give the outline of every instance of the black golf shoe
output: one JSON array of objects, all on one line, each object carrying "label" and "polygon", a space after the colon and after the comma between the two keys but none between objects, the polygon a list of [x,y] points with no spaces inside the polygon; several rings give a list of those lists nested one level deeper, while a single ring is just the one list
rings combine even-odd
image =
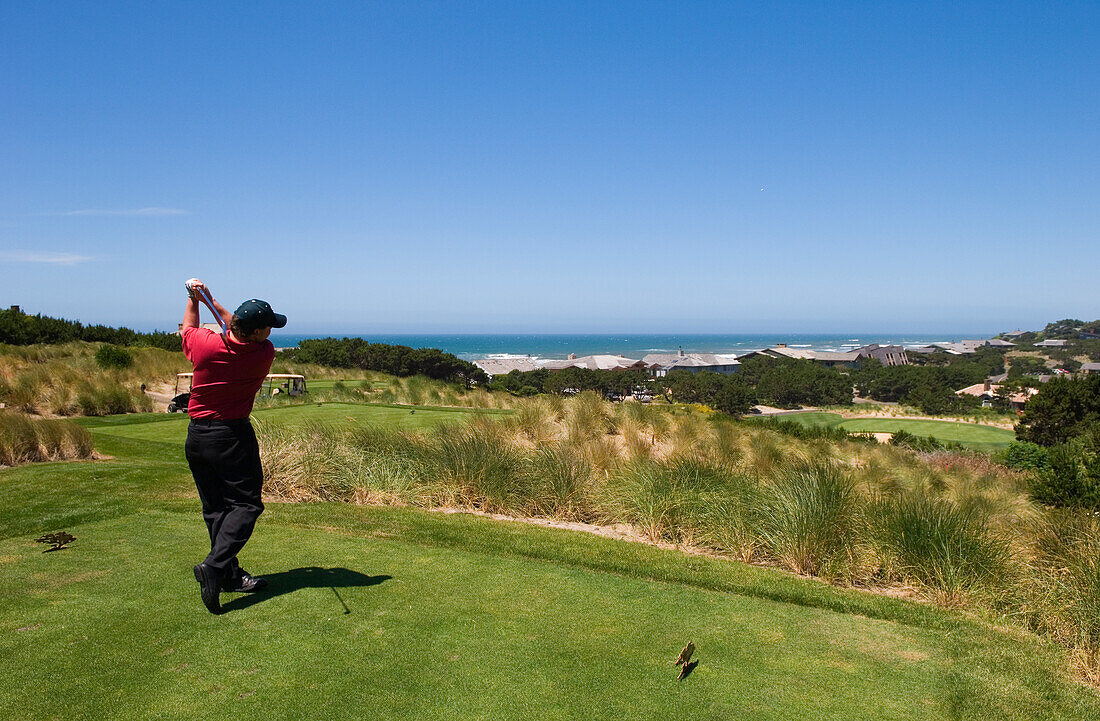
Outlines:
[{"label": "black golf shoe", "polygon": [[204,563],[194,566],[195,576],[200,585],[200,594],[203,603],[212,614],[220,614],[222,610],[219,597],[221,588],[220,572]]},{"label": "black golf shoe", "polygon": [[262,577],[253,577],[238,566],[234,571],[233,575],[227,580],[223,590],[231,592],[241,592],[248,593],[260,591],[267,587],[268,583],[266,579]]}]

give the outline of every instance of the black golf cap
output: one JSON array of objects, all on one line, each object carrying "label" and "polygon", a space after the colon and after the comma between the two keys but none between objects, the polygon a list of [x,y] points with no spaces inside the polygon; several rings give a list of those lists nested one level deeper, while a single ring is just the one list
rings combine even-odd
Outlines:
[{"label": "black golf cap", "polygon": [[274,312],[269,303],[265,301],[256,299],[250,299],[241,304],[234,313],[246,326],[254,328],[261,328],[265,327],[280,328],[284,327],[287,322],[286,316]]}]

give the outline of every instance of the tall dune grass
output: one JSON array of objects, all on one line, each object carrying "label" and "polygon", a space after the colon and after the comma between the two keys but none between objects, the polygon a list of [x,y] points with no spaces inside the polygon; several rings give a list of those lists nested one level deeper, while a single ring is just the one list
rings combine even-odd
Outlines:
[{"label": "tall dune grass", "polygon": [[0,465],[11,466],[34,462],[89,458],[93,456],[93,444],[91,436],[87,430],[69,421],[35,418],[13,411],[0,411]]},{"label": "tall dune grass", "polygon": [[990,532],[985,514],[977,507],[960,507],[947,500],[916,492],[904,494],[881,503],[877,508],[878,521],[874,526],[885,561],[902,574],[939,594],[940,600],[950,604],[958,603],[966,592],[981,588],[994,588],[1004,580],[1009,568],[1009,546],[1001,537]]},{"label": "tall dune grass", "polygon": [[769,489],[761,494],[759,534],[766,550],[781,566],[802,574],[840,576],[854,573],[855,548],[863,537],[863,504],[857,495],[854,480],[837,465],[823,462],[799,461],[775,475]]},{"label": "tall dune grass", "polygon": [[101,343],[69,343],[49,346],[0,346],[0,402],[27,413],[65,416],[80,415],[100,415],[151,410],[153,402],[140,391],[141,385],[173,380],[176,373],[191,369],[183,355],[153,348],[127,348],[134,364],[125,368],[103,369],[96,363],[95,354]]}]

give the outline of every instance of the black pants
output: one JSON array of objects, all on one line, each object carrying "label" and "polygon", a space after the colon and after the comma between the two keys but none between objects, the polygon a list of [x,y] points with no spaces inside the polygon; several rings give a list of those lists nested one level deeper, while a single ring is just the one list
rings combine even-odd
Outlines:
[{"label": "black pants", "polygon": [[248,419],[224,421],[198,419],[189,424],[185,453],[197,487],[211,542],[211,550],[204,562],[227,576],[236,566],[236,557],[252,534],[257,519],[263,510],[261,495],[263,477],[258,445],[255,434]]}]

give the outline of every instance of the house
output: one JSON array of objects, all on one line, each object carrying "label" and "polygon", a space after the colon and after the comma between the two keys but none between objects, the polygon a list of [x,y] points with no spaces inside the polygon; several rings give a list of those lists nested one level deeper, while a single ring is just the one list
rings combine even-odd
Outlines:
[{"label": "house", "polygon": [[955,345],[971,352],[975,352],[980,348],[988,345],[988,341],[983,339],[967,339],[958,341]]},{"label": "house", "polygon": [[827,367],[842,367],[858,369],[861,364],[859,353],[855,351],[840,352],[830,351],[815,351],[807,349],[789,347],[785,344],[779,344],[773,347],[745,354],[739,358],[742,359],[756,355],[762,355],[774,358],[784,358],[809,360]]},{"label": "house", "polygon": [[1036,347],[1064,347],[1068,345],[1069,341],[1064,339],[1048,339],[1034,344]]},{"label": "house", "polygon": [[1001,348],[1011,348],[1016,347],[1016,344],[999,338],[991,338],[984,342],[986,346]]},{"label": "house", "polygon": [[595,355],[579,357],[571,353],[566,360],[554,360],[546,362],[542,367],[552,371],[574,367],[592,370],[614,370],[618,371],[633,370],[650,370],[650,365],[640,360],[629,359],[621,355]]},{"label": "house", "polygon": [[491,378],[497,375],[505,375],[514,370],[522,372],[526,372],[536,370],[542,367],[539,363],[530,358],[484,358],[472,361],[475,365],[485,372]]},{"label": "house", "polygon": [[944,352],[951,355],[957,355],[972,354],[976,352],[976,346],[962,343],[944,342],[938,342],[927,345],[910,348],[908,352],[927,353]]},{"label": "house", "polygon": [[[982,407],[991,407],[998,391],[1004,386],[986,381],[982,383],[978,383],[956,391],[956,395],[971,395],[979,397],[982,403]],[[1014,410],[1022,411],[1028,399],[1039,392],[1035,388],[1025,388],[1008,396],[1009,403]]]},{"label": "house", "polygon": [[870,344],[854,350],[860,358],[873,358],[879,361],[883,366],[910,365],[903,346],[898,345],[882,346],[878,344]]},{"label": "house", "polygon": [[643,357],[642,362],[651,366],[653,374],[657,377],[662,377],[674,370],[683,370],[693,373],[705,371],[726,374],[736,373],[740,364],[733,354],[684,353],[681,348],[676,354],[649,354]]},{"label": "house", "polygon": [[[220,335],[223,331],[221,325],[217,323],[202,323],[200,327],[211,330],[216,333]],[[179,322],[177,333],[182,336],[183,324]]]},{"label": "house", "polygon": [[1094,373],[1100,373],[1100,363],[1092,362],[1088,362],[1082,364],[1078,372],[1082,374],[1086,375]]}]

